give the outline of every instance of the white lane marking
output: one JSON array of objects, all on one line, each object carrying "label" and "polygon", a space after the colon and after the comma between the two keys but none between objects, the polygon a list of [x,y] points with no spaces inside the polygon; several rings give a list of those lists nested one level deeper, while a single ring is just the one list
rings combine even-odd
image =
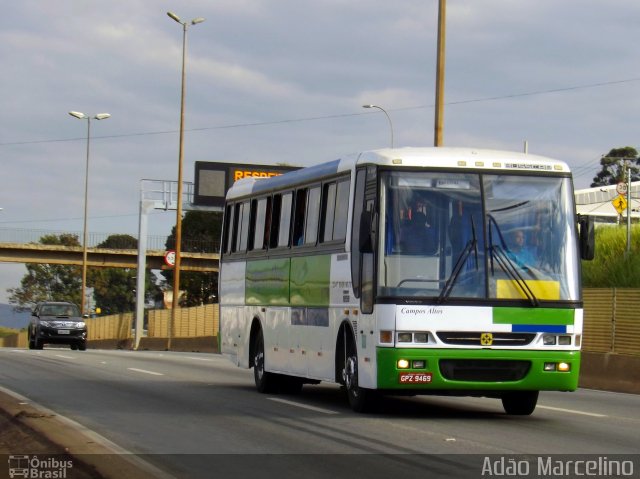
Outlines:
[{"label": "white lane marking", "polygon": [[588,416],[595,417],[608,417],[607,415],[595,413],[591,413],[582,411],[568,409],[545,406],[538,405],[537,408],[540,408],[559,412],[563,412]]},{"label": "white lane marking", "polygon": [[63,355],[57,354],[54,356],[66,359],[76,359],[75,357]]},{"label": "white lane marking", "polygon": [[188,359],[202,361],[213,361],[213,359],[209,358],[191,357],[185,357]]},{"label": "white lane marking", "polygon": [[272,401],[278,402],[296,407],[298,407],[326,414],[339,414],[338,412],[322,408],[312,406],[304,404],[283,399],[277,398],[266,398]]},{"label": "white lane marking", "polygon": [[159,376],[165,376],[163,375],[165,374],[141,369],[133,368],[126,368],[131,371],[138,372],[146,374],[154,375]]}]

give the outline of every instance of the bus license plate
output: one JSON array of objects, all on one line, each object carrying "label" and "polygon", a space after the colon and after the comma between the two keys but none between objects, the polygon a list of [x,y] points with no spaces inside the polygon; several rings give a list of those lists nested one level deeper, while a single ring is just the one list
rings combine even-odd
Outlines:
[{"label": "bus license plate", "polygon": [[432,380],[432,373],[419,373],[405,372],[399,374],[399,382],[402,384],[430,383]]},{"label": "bus license plate", "polygon": [[68,335],[70,334],[70,330],[58,330],[58,334],[63,335]]}]

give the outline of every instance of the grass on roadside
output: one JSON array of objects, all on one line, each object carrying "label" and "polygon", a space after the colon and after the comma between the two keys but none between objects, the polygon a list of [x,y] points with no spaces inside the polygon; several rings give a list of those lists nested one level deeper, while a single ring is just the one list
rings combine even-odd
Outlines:
[{"label": "grass on roadside", "polygon": [[621,287],[636,288],[640,287],[640,225],[633,225],[631,229],[631,247],[629,256],[625,256],[627,237],[626,225],[622,226],[603,226],[597,228],[595,238],[596,244],[595,257],[593,261],[582,261],[582,282],[584,287]]}]

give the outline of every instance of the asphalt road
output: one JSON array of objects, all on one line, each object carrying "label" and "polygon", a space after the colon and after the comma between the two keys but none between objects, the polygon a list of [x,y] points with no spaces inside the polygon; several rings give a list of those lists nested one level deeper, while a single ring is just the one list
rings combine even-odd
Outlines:
[{"label": "asphalt road", "polygon": [[[428,468],[434,477],[479,477],[486,457],[511,457],[586,454],[594,459],[640,453],[640,396],[589,390],[568,393],[542,392],[534,415],[523,417],[505,415],[500,400],[477,398],[417,397],[385,397],[377,413],[362,416],[351,411],[338,385],[305,386],[299,395],[262,395],[254,390],[252,371],[238,369],[219,355],[190,353],[111,351],[72,351],[68,349],[22,350],[0,348],[0,385],[85,426],[128,451],[138,455],[176,477],[211,477],[214,471],[225,476],[241,470],[258,472],[261,477],[270,477],[274,471],[287,471],[283,477],[358,477],[365,473],[370,477],[400,476],[405,477],[425,477]],[[636,470],[640,467],[639,456],[634,456]]]}]

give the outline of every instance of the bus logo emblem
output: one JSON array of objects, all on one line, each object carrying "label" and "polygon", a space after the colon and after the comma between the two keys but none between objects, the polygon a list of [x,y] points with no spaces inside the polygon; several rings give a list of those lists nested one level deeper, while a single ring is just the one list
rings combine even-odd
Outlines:
[{"label": "bus logo emblem", "polygon": [[493,337],[492,333],[482,333],[480,339],[480,341],[481,345],[486,346],[491,346],[493,343]]}]

